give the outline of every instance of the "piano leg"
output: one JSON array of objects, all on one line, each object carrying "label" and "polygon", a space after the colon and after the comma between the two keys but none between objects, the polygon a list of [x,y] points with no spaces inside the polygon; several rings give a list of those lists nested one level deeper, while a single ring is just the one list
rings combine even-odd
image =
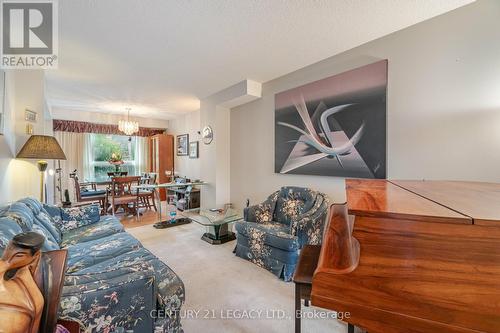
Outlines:
[{"label": "piano leg", "polygon": [[295,333],[300,333],[301,331],[301,291],[300,284],[296,282],[295,287]]}]

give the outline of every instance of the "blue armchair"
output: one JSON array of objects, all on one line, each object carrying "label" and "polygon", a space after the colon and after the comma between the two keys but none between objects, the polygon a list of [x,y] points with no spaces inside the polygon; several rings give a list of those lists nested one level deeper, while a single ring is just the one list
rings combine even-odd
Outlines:
[{"label": "blue armchair", "polygon": [[237,232],[237,244],[234,251],[236,255],[270,271],[277,276],[287,281],[291,280],[301,248],[307,244],[317,245],[321,244],[324,226],[328,211],[329,202],[326,195],[306,188],[296,187],[285,187],[269,196],[263,203],[245,208],[244,213],[244,221],[236,223],[235,227]]}]

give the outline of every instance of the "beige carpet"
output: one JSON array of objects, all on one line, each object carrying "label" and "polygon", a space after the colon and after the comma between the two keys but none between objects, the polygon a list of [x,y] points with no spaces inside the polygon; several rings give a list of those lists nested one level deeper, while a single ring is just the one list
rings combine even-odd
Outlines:
[{"label": "beige carpet", "polygon": [[[235,245],[235,241],[220,245],[211,245],[201,240],[204,228],[195,223],[162,230],[155,229],[149,225],[126,230],[139,239],[145,246],[174,270],[186,284],[186,303],[183,309],[183,326],[186,333],[215,332],[294,332],[293,312],[294,308],[294,284],[283,282],[267,271],[234,255],[232,251]],[[302,332],[320,333],[327,332],[339,333],[347,332],[347,326],[335,319],[303,319]],[[310,307],[305,309],[309,315],[325,313],[319,308]],[[335,314],[331,312],[325,312],[331,316]],[[248,316],[256,319],[248,319],[244,316]]]}]

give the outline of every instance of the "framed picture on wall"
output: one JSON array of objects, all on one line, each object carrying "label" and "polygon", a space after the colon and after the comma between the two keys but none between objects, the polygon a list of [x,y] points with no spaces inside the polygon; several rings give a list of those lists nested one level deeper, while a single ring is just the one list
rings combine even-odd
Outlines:
[{"label": "framed picture on wall", "polygon": [[194,159],[198,158],[199,156],[199,141],[193,141],[195,142],[190,142],[189,147],[189,158]]},{"label": "framed picture on wall", "polygon": [[4,131],[4,115],[5,109],[4,111],[5,105],[5,94],[6,90],[5,85],[5,72],[2,70],[0,70],[0,135],[3,135]]},{"label": "framed picture on wall", "polygon": [[184,135],[179,135],[176,137],[177,147],[177,156],[188,156],[189,134],[182,134]]},{"label": "framed picture on wall", "polygon": [[385,179],[387,166],[387,130],[386,126],[387,114],[387,106],[386,102],[388,78],[387,79],[388,60],[382,60],[288,90],[275,94],[275,172],[281,174],[315,175],[341,177]]}]

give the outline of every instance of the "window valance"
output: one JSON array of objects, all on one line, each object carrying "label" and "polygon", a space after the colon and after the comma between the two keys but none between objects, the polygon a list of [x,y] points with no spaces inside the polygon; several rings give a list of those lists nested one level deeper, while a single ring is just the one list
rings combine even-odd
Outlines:
[{"label": "window valance", "polygon": [[[53,119],[53,130],[56,131],[84,133],[110,134],[115,135],[126,135],[119,130],[117,125],[99,124],[87,122],[66,120],[61,120]],[[155,128],[151,128],[139,127],[139,131],[133,135],[135,136],[148,137],[158,134],[161,134],[165,132],[165,129]]]}]

